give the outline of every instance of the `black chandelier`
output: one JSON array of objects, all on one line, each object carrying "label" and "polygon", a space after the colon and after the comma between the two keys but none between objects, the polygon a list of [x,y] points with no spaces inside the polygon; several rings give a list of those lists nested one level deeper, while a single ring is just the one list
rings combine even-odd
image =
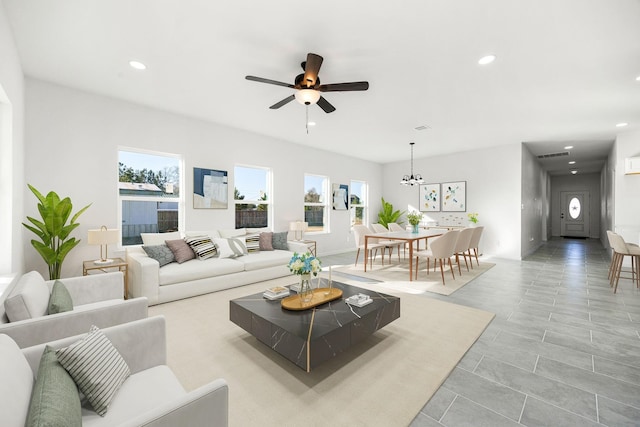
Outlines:
[{"label": "black chandelier", "polygon": [[413,148],[414,142],[410,142],[411,150],[411,172],[410,176],[408,175],[404,175],[401,181],[401,184],[407,186],[419,185],[424,183],[424,181],[420,174],[416,174],[414,177],[413,168]]}]

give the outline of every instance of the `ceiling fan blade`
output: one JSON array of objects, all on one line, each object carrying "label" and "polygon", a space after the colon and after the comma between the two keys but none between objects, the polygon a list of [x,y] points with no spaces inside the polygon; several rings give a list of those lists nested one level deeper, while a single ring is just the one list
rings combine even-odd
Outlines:
[{"label": "ceiling fan blade", "polygon": [[270,84],[282,86],[290,88],[295,88],[292,84],[281,82],[269,79],[253,76],[247,76],[245,77],[247,80]]},{"label": "ceiling fan blade", "polygon": [[305,66],[304,80],[302,83],[303,86],[310,87],[314,87],[316,83],[321,65],[323,61],[323,57],[312,53],[308,53],[308,54]]},{"label": "ceiling fan blade", "polygon": [[295,97],[294,95],[290,95],[290,96],[284,99],[269,107],[271,109],[277,109],[285,105],[295,99]]},{"label": "ceiling fan blade", "polygon": [[331,104],[323,97],[321,96],[317,102],[317,105],[325,111],[325,113],[330,113],[336,110],[336,108]]},{"label": "ceiling fan blade", "polygon": [[323,84],[316,89],[323,92],[351,91],[366,91],[369,87],[369,83],[365,81],[359,82],[340,83],[332,84]]}]

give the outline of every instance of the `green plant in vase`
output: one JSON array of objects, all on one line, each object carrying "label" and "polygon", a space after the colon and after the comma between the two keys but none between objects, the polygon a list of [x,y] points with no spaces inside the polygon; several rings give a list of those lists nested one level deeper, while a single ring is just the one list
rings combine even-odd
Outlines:
[{"label": "green plant in vase", "polygon": [[21,223],[28,229],[38,236],[41,241],[32,239],[31,244],[41,256],[48,266],[50,280],[60,278],[62,265],[66,255],[81,242],[70,236],[71,232],[80,225],[75,221],[90,205],[86,206],[79,211],[68,221],[73,207],[69,196],[62,199],[52,190],[45,196],[32,186],[28,184],[29,188],[39,201],[38,210],[42,220],[27,216],[27,220],[33,225]]},{"label": "green plant in vase", "polygon": [[415,233],[419,232],[418,231],[418,227],[423,217],[423,214],[417,211],[412,211],[407,214],[407,219],[411,225],[412,227],[412,231]]},{"label": "green plant in vase", "polygon": [[478,213],[468,213],[467,215],[470,223],[474,224],[475,226],[478,222]]},{"label": "green plant in vase", "polygon": [[382,210],[378,214],[378,222],[387,228],[389,223],[396,223],[400,224],[403,222],[398,222],[399,218],[404,214],[404,211],[402,212],[398,210],[394,210],[393,205],[385,201],[384,198],[381,198],[382,204]]}]

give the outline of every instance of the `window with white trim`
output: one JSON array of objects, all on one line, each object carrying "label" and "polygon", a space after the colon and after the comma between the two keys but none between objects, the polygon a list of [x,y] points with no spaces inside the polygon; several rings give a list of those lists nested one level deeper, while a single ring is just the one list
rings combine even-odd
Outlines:
[{"label": "window with white trim", "polygon": [[271,227],[271,217],[270,212],[272,211],[271,200],[271,170],[263,167],[236,165],[234,169],[234,191],[235,213],[235,229],[247,227],[252,228]]},{"label": "window with white trim", "polygon": [[329,203],[331,199],[328,195],[330,195],[329,188],[329,179],[325,176],[305,174],[304,179],[304,219],[308,224],[308,228],[307,232],[329,232],[328,212],[330,212],[330,208]]},{"label": "window with white trim", "polygon": [[351,180],[350,187],[350,212],[351,228],[355,225],[367,225],[367,183],[363,181]]},{"label": "window with white trim", "polygon": [[182,158],[178,155],[147,151],[140,151],[133,149],[119,149],[118,154],[118,166],[119,172],[118,182],[119,220],[121,224],[121,242],[123,246],[142,244],[141,233],[160,233],[178,231],[184,211],[180,193],[182,177]]}]

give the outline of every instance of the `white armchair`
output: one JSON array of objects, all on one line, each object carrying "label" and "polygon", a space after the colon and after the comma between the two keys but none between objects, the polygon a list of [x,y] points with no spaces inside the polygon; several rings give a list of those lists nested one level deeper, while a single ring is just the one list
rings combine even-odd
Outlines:
[{"label": "white armchair", "polygon": [[[73,302],[73,310],[54,314],[47,314],[48,300],[54,281],[45,281],[38,272],[32,271],[14,280],[0,297],[0,334],[7,334],[22,348],[86,332],[91,325],[103,328],[140,319],[147,317],[148,301],[144,297],[127,300],[123,300],[124,290],[124,278],[122,272],[116,272],[60,279],[68,291]],[[14,297],[17,293],[22,293],[21,302],[26,308],[29,318],[10,322],[5,309],[5,301]]]}]

